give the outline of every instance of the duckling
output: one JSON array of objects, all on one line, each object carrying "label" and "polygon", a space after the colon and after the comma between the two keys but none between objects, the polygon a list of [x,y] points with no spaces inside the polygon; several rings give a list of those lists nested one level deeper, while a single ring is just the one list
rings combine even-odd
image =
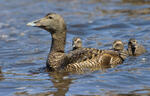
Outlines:
[{"label": "duckling", "polygon": [[147,51],[144,47],[143,45],[138,44],[137,40],[135,38],[131,38],[132,39],[129,39],[128,45],[128,49],[127,49],[130,57],[131,56],[138,56],[145,53]]},{"label": "duckling", "polygon": [[116,64],[121,64],[123,61],[123,59],[121,55],[117,52],[110,50],[101,50],[93,48],[81,48],[71,51],[67,53],[64,52],[66,42],[66,38],[67,28],[64,20],[63,17],[58,14],[54,13],[48,13],[46,16],[38,20],[30,22],[27,25],[29,26],[38,27],[47,31],[51,34],[52,40],[50,51],[47,58],[46,67],[51,71],[80,71],[90,69],[94,70],[103,67],[101,66],[106,66],[111,67],[111,65]]},{"label": "duckling", "polygon": [[113,43],[112,47],[114,51],[123,51],[124,49],[124,45],[122,41],[120,40],[115,40]]},{"label": "duckling", "polygon": [[82,42],[81,38],[77,37],[74,37],[72,43],[73,50],[80,48],[82,48]]},{"label": "duckling", "polygon": [[113,43],[112,48],[113,50],[118,52],[122,54],[122,56],[124,59],[128,57],[129,55],[126,49],[124,49],[124,43],[120,40],[115,40]]},{"label": "duckling", "polygon": [[[115,40],[112,45],[112,50],[116,51],[122,54],[122,56],[124,52],[124,59],[128,57],[128,53],[127,50],[124,49],[124,43],[120,40]],[[81,38],[77,37],[74,37],[72,42],[73,50],[80,48],[82,48],[82,42]]]},{"label": "duckling", "polygon": [[[127,50],[124,49],[124,43],[120,40],[115,40],[112,45],[112,50],[113,50],[117,52],[121,55],[122,59],[124,60],[129,56]],[[115,64],[117,65],[113,65],[110,67],[114,67],[119,64]]]}]

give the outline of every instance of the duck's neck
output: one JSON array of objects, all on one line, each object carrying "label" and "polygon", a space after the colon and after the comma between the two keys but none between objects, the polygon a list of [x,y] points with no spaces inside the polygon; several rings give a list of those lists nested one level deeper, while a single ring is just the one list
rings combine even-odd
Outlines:
[{"label": "duck's neck", "polygon": [[128,45],[128,51],[129,55],[134,55],[135,49],[135,48],[130,45]]},{"label": "duck's neck", "polygon": [[60,52],[64,53],[65,46],[66,40],[66,30],[62,31],[64,32],[58,32],[52,33],[52,42],[50,54],[52,52]]}]

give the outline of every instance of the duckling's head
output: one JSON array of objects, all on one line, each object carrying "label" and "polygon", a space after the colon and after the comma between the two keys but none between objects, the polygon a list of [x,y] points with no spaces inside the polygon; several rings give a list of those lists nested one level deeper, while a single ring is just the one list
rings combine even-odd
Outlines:
[{"label": "duckling's head", "polygon": [[33,21],[28,23],[27,25],[29,26],[38,27],[46,30],[52,33],[52,34],[56,32],[61,32],[66,31],[66,25],[64,20],[63,17],[58,14],[54,13],[48,13],[46,16],[38,20]]},{"label": "duckling's head", "polygon": [[113,43],[113,47],[112,45],[113,49],[113,50],[118,51],[122,51],[124,48],[124,43],[120,40],[115,40]]},{"label": "duckling's head", "polygon": [[74,37],[72,42],[73,50],[80,48],[82,48],[82,40],[78,37]]},{"label": "duckling's head", "polygon": [[133,48],[135,48],[138,43],[136,39],[135,38],[131,38],[130,40],[129,38],[128,46],[129,46]]}]

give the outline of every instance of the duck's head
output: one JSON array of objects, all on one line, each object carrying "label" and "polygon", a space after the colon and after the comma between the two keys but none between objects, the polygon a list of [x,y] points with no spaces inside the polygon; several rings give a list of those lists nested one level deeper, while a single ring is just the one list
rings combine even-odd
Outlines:
[{"label": "duck's head", "polygon": [[113,47],[112,45],[113,49],[113,50],[118,51],[122,51],[124,48],[124,43],[120,40],[115,40],[113,43]]},{"label": "duck's head", "polygon": [[136,39],[135,38],[131,38],[130,40],[129,38],[128,47],[135,48],[136,48],[136,47],[138,43]]},{"label": "duck's head", "polygon": [[66,25],[64,20],[63,17],[58,14],[54,13],[48,13],[46,16],[40,19],[27,23],[28,26],[38,27],[46,30],[52,33],[52,34],[56,32],[61,32],[66,30]]},{"label": "duck's head", "polygon": [[73,50],[79,48],[83,47],[82,46],[82,40],[78,37],[74,37],[72,42]]}]

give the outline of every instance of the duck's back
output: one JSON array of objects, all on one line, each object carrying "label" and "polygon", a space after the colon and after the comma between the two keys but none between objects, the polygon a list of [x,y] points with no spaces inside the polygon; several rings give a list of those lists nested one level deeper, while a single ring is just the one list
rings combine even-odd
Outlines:
[{"label": "duck's back", "polygon": [[80,70],[81,71],[89,69],[90,70],[95,70],[103,68],[110,68],[122,63],[123,61],[124,60],[120,57],[119,53],[116,52],[112,50],[100,50],[92,48],[82,48],[78,49],[67,54],[66,57],[65,61],[63,62],[67,61],[67,64],[64,63],[61,67],[63,67],[61,68],[67,71],[76,71]]},{"label": "duck's back", "polygon": [[146,52],[146,48],[145,50],[144,46],[140,45],[138,45],[136,49],[134,54],[136,55],[134,56],[138,56],[145,53]]},{"label": "duck's back", "polygon": [[127,49],[130,56],[137,56],[141,55],[146,52],[146,50],[143,45],[139,44],[137,40],[134,38],[130,38],[128,44],[128,49]]},{"label": "duck's back", "polygon": [[128,48],[128,52],[129,56],[139,56],[147,52],[147,51],[144,47],[143,45],[139,45],[138,43],[138,46],[137,44],[135,48]]}]

